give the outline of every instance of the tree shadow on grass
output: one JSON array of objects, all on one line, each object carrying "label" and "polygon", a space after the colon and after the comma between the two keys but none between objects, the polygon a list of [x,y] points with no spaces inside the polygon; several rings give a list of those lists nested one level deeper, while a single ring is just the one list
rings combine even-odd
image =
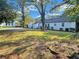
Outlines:
[{"label": "tree shadow on grass", "polygon": [[67,57],[70,59],[79,59],[79,53],[75,53],[70,56]]},{"label": "tree shadow on grass", "polygon": [[75,40],[79,39],[79,33],[75,33],[71,35],[70,39],[74,39],[72,40],[76,39]]}]

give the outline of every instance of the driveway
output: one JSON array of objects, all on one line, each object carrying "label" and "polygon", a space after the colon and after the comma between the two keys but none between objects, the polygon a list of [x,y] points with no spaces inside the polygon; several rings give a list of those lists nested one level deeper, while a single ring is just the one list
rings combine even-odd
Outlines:
[{"label": "driveway", "polygon": [[23,31],[27,29],[24,28],[2,28],[4,29],[0,29],[0,31]]}]

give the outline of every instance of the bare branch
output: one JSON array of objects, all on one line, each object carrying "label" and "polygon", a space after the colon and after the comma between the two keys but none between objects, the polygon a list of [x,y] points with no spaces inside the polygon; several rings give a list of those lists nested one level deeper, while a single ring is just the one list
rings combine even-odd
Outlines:
[{"label": "bare branch", "polygon": [[26,3],[26,5],[30,6],[31,5],[35,6],[38,10],[39,13],[41,14],[41,13],[40,9],[36,3]]},{"label": "bare branch", "polygon": [[69,0],[67,0],[63,2],[62,3],[55,6],[49,11],[51,11],[65,4],[69,2]]},{"label": "bare branch", "polygon": [[37,5],[33,5],[38,9],[38,11],[41,15],[41,12],[38,6]]}]

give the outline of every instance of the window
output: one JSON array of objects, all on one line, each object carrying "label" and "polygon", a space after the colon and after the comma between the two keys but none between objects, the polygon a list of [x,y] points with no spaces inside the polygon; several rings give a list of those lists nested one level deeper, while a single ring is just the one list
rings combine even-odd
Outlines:
[{"label": "window", "polygon": [[60,31],[63,31],[63,28],[60,28]]},{"label": "window", "polygon": [[69,31],[69,28],[66,28],[65,31]]},{"label": "window", "polygon": [[64,27],[64,23],[62,23],[63,28]]},{"label": "window", "polygon": [[71,33],[72,32],[76,30],[74,28],[70,28]]},{"label": "window", "polygon": [[53,25],[56,26],[56,24]]}]

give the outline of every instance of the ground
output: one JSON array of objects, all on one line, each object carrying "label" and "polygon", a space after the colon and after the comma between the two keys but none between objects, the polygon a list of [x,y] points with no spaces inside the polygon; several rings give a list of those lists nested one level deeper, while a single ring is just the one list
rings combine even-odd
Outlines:
[{"label": "ground", "polygon": [[13,31],[1,31],[0,34],[0,59],[2,58],[7,59],[69,59],[73,57],[75,55],[73,54],[78,54],[79,50],[79,42],[78,37],[77,37],[76,41],[74,36],[75,34],[76,33],[69,32],[53,31],[30,31],[24,30],[26,31],[15,31],[17,32]]},{"label": "ground", "polygon": [[[44,32],[43,31],[23,31],[23,32],[21,31],[19,32],[17,31],[17,32],[14,30],[14,31],[11,30],[11,31],[10,30],[8,31],[8,30],[4,32],[4,31],[2,31],[0,32],[0,42],[3,42],[3,41],[16,41],[16,40],[22,40],[30,36],[39,37],[39,38],[44,38],[43,40],[54,40],[55,39],[55,40],[58,39],[58,40],[70,40],[74,36],[75,33],[72,33],[72,32],[60,32],[60,31],[44,31]],[[17,29],[16,29],[17,30]],[[21,30],[21,29],[20,30]],[[15,32],[14,31],[15,31]]]}]

